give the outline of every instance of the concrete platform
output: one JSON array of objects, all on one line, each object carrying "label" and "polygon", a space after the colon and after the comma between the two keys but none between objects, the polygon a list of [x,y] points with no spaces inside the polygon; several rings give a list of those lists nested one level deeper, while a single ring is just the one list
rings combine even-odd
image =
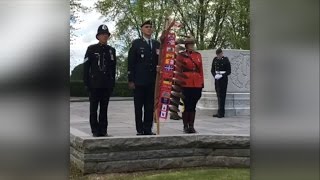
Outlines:
[{"label": "concrete platform", "polygon": [[[214,118],[207,113],[203,113],[199,110],[196,115],[195,126],[196,130],[201,134],[224,135],[236,134],[237,135],[244,135],[248,136],[250,133],[250,123],[249,116],[237,116],[222,118]],[[108,131],[109,135],[114,136],[135,136],[136,132],[135,128],[134,111],[133,101],[110,101],[108,112],[108,116],[109,124]],[[84,133],[87,137],[91,137],[91,132],[89,124],[89,102],[70,102],[70,126],[75,129],[79,130]],[[168,120],[161,123],[160,128],[160,135],[176,135],[183,134],[182,127],[182,121],[172,120]],[[155,127],[154,128],[154,132],[156,132]]]},{"label": "concrete platform", "polygon": [[197,134],[187,135],[182,133],[182,121],[170,120],[161,123],[160,130],[160,135],[152,136],[136,136],[133,108],[133,101],[110,101],[108,114],[109,122],[108,132],[111,137],[103,137],[95,138],[91,135],[88,117],[89,117],[89,102],[70,102],[70,152],[71,162],[77,166],[84,174],[93,173],[118,172],[124,172],[187,167],[204,166],[229,167],[249,167],[250,161],[250,121],[248,116],[238,116],[223,118],[214,118],[200,111],[197,111],[195,127],[198,132]]}]

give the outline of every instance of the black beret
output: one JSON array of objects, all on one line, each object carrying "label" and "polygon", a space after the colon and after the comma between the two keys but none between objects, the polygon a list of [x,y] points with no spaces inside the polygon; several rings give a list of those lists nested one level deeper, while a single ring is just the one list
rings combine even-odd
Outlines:
[{"label": "black beret", "polygon": [[140,25],[141,29],[144,25],[149,24],[147,25],[152,25],[152,21],[150,20],[146,20],[148,21],[143,22],[141,26]]},{"label": "black beret", "polygon": [[216,53],[217,55],[221,53],[222,53],[222,49],[220,48],[219,47],[216,51]]}]

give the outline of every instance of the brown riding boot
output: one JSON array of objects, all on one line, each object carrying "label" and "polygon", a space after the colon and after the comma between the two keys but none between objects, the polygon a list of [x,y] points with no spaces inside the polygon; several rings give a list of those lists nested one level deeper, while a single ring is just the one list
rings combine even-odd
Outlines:
[{"label": "brown riding boot", "polygon": [[188,129],[189,129],[188,123],[189,119],[188,120],[189,116],[189,112],[184,112],[182,113],[183,125],[183,131],[184,133],[188,133]]},{"label": "brown riding boot", "polygon": [[189,112],[189,133],[196,133],[196,129],[195,131],[194,126],[195,116],[196,112]]}]

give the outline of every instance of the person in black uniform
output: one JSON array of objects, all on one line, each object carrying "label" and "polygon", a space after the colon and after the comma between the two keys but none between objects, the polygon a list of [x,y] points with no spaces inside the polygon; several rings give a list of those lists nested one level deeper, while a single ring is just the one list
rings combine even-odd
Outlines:
[{"label": "person in black uniform", "polygon": [[[158,63],[158,59],[160,43],[157,41],[151,38],[153,31],[152,27],[152,23],[149,19],[141,25],[142,37],[133,41],[130,49],[128,55],[128,82],[129,88],[134,90],[134,99],[135,119],[136,125],[137,135],[155,135],[152,131],[153,120],[154,102],[154,95],[156,75],[156,68]],[[145,108],[143,113],[142,108]]]},{"label": "person in black uniform", "polygon": [[[87,49],[85,56],[84,67],[84,75],[83,79],[86,87],[89,92],[90,108],[90,124],[92,133],[94,137],[103,136],[107,136],[107,129],[108,123],[107,116],[107,112],[109,101],[110,96],[113,90],[115,83],[116,61],[116,53],[115,49],[107,44],[107,42],[110,36],[110,33],[106,25],[100,25],[98,29],[96,37],[100,42],[97,44],[90,45]],[[99,120],[98,122],[97,112],[98,106],[100,104]]]},{"label": "person in black uniform", "polygon": [[224,117],[225,113],[225,102],[227,89],[228,81],[228,77],[231,73],[231,66],[228,57],[223,56],[223,53],[220,47],[216,51],[217,56],[213,59],[211,71],[212,74],[215,79],[215,88],[218,100],[218,113],[213,115],[213,117],[217,117],[220,118]]}]

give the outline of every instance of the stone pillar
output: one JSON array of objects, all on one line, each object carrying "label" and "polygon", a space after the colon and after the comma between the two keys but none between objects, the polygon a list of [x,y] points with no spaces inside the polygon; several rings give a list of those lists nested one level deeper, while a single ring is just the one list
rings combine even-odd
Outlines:
[{"label": "stone pillar", "polygon": [[[250,51],[246,50],[223,50],[225,56],[229,58],[231,65],[231,74],[229,78],[226,101],[226,112],[225,116],[229,116],[250,115]],[[215,114],[217,112],[218,104],[214,84],[214,79],[211,73],[211,69],[212,61],[215,56],[215,50],[203,50],[198,52],[202,54],[204,73],[204,82],[205,80],[202,96],[200,100],[197,105],[197,109],[209,115]]]}]

